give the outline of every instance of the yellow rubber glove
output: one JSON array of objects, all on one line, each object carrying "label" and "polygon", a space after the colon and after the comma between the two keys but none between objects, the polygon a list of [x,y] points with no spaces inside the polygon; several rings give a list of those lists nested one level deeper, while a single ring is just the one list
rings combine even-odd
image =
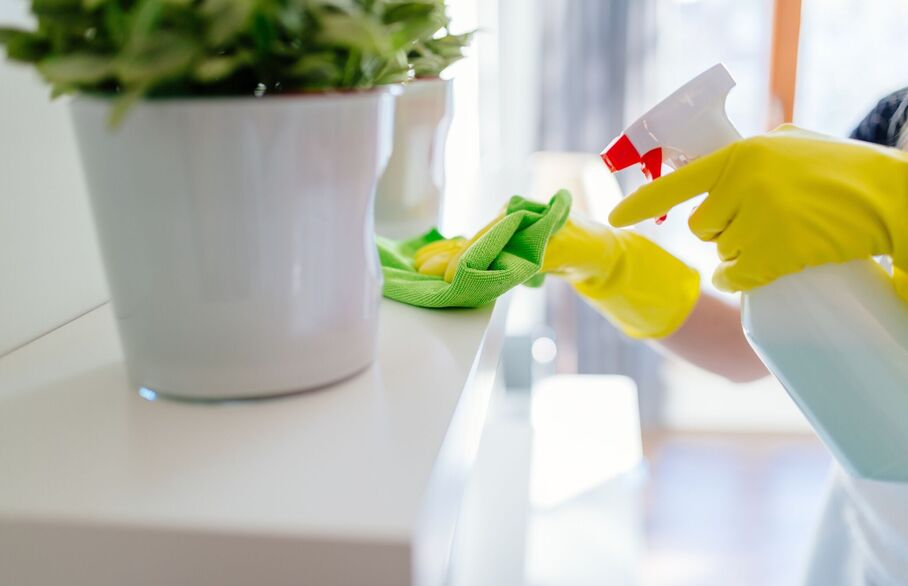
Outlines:
[{"label": "yellow rubber glove", "polygon": [[462,237],[458,237],[436,241],[426,245],[417,250],[414,256],[414,268],[421,274],[437,276],[442,276],[446,282],[452,283],[460,258],[466,250],[470,246],[502,219],[504,210],[498,216],[478,231],[473,237],[468,240]]},{"label": "yellow rubber glove", "polygon": [[449,277],[447,273],[448,267],[456,267],[457,262],[468,245],[468,241],[462,237],[453,238],[435,241],[418,249],[414,256],[414,267],[421,274],[444,277],[449,284],[453,278],[453,272]]},{"label": "yellow rubber glove", "polygon": [[699,296],[699,274],[649,239],[635,232],[613,229],[578,216],[572,216],[550,240],[546,250],[542,271],[564,279],[588,302],[628,336],[635,338],[660,338],[671,334],[683,324],[694,307]]},{"label": "yellow rubber glove", "polygon": [[786,125],[766,135],[738,141],[645,186],[619,203],[609,217],[614,226],[626,226],[667,213],[673,206],[707,191],[708,196],[689,218],[690,229],[702,240],[716,242],[721,262],[712,279],[718,288],[729,291],[749,290],[806,267],[891,254],[896,270],[896,286],[908,300],[908,282],[904,272],[908,267],[908,152],[847,140],[836,139]]},{"label": "yellow rubber glove", "polygon": [[[637,233],[614,229],[574,216],[548,241],[542,271],[567,280],[578,293],[627,335],[637,338],[658,338],[671,334],[685,321],[699,297],[699,275],[656,244]],[[416,251],[416,269],[423,274],[445,275],[449,283],[456,271],[457,260],[470,244],[497,222],[497,218],[470,240],[454,239],[434,242]]]}]

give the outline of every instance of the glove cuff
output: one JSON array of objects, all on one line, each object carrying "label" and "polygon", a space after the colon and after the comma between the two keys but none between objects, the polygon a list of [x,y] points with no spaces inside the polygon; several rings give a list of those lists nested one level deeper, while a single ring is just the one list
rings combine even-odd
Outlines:
[{"label": "glove cuff", "polygon": [[700,294],[700,278],[699,273],[648,239],[636,233],[617,229],[614,234],[623,252],[617,258],[613,269],[603,278],[593,278],[573,283],[575,290],[625,334],[636,339],[662,338],[674,333],[686,320],[695,306]]}]

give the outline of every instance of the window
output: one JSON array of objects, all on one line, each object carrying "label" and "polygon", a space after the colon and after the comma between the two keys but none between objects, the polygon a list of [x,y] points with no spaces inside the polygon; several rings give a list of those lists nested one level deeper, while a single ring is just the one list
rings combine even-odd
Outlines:
[{"label": "window", "polygon": [[869,2],[858,0],[803,0],[800,50],[795,113],[795,121],[798,125],[832,135],[846,136],[880,98],[890,92],[908,86],[908,70],[905,65],[908,48],[908,4],[902,0],[876,0]]}]

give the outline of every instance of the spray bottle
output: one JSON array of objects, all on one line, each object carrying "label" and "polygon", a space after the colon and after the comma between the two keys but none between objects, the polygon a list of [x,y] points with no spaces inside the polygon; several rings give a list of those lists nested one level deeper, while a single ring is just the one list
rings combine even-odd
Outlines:
[{"label": "spray bottle", "polygon": [[[742,327],[752,347],[773,375],[780,381],[837,461],[853,476],[886,481],[908,481],[908,304],[898,297],[887,271],[871,258],[809,268],[742,294]],[[602,152],[602,158],[613,172],[639,163],[650,180],[659,178],[663,164],[676,168],[741,138],[725,113],[725,98],[735,83],[723,65],[718,64],[694,78],[634,122]]]}]

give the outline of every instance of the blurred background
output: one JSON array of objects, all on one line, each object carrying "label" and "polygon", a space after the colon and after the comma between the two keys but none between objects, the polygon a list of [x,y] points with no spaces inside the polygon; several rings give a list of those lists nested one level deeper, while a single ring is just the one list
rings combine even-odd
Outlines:
[{"label": "blurred background", "polygon": [[[769,380],[739,386],[661,355],[645,344],[627,340],[563,286],[550,280],[543,287],[512,292],[503,369],[462,519],[451,584],[473,586],[633,584],[656,585],[797,584],[822,499],[829,458],[781,387]],[[455,115],[448,142],[444,233],[470,234],[488,221],[512,193],[547,198],[559,187],[569,187],[583,210],[603,222],[612,204],[644,179],[635,169],[610,176],[597,155],[626,125],[685,81],[717,62],[723,62],[739,83],[728,99],[729,116],[744,135],[763,132],[788,119],[813,130],[843,136],[887,93],[908,85],[903,56],[908,54],[908,0],[449,0],[455,31],[479,29],[468,57],[448,71],[455,80]],[[0,107],[17,113],[0,121],[0,231],[20,230],[36,223],[16,212],[16,197],[42,197],[29,210],[54,209],[42,224],[73,246],[32,250],[29,259],[9,258],[2,262],[54,263],[73,272],[65,281],[85,284],[60,295],[52,281],[23,287],[49,297],[42,303],[67,316],[84,299],[104,298],[82,180],[64,104],[45,105],[47,92],[30,71],[0,63]],[[702,271],[706,283],[715,263],[714,250],[688,234],[684,209],[660,226],[645,226],[646,233]],[[26,21],[25,0],[0,0],[0,22]],[[27,274],[21,267],[0,265],[0,275]],[[10,314],[6,326],[15,331],[17,316]],[[0,327],[0,353],[8,349]]]},{"label": "blurred background", "polygon": [[[829,458],[785,392],[774,380],[736,385],[625,338],[560,283],[549,281],[542,289],[521,289],[512,294],[502,388],[486,431],[471,503],[467,508],[458,584],[644,584],[649,585],[798,584],[823,496]],[[488,221],[511,193],[547,198],[559,187],[569,187],[586,212],[603,221],[614,202],[645,180],[634,168],[611,177],[596,155],[633,120],[684,82],[719,61],[725,64],[738,83],[728,98],[728,116],[746,137],[787,121],[831,135],[846,136],[881,97],[908,84],[902,63],[908,44],[904,29],[908,3],[901,0],[561,0],[453,0],[450,7],[460,29],[480,29],[469,59],[455,66],[455,117],[449,144],[445,233],[471,233]],[[675,211],[662,226],[644,226],[645,233],[701,270],[706,284],[716,262],[714,247],[697,241],[686,229],[687,210]]]}]

